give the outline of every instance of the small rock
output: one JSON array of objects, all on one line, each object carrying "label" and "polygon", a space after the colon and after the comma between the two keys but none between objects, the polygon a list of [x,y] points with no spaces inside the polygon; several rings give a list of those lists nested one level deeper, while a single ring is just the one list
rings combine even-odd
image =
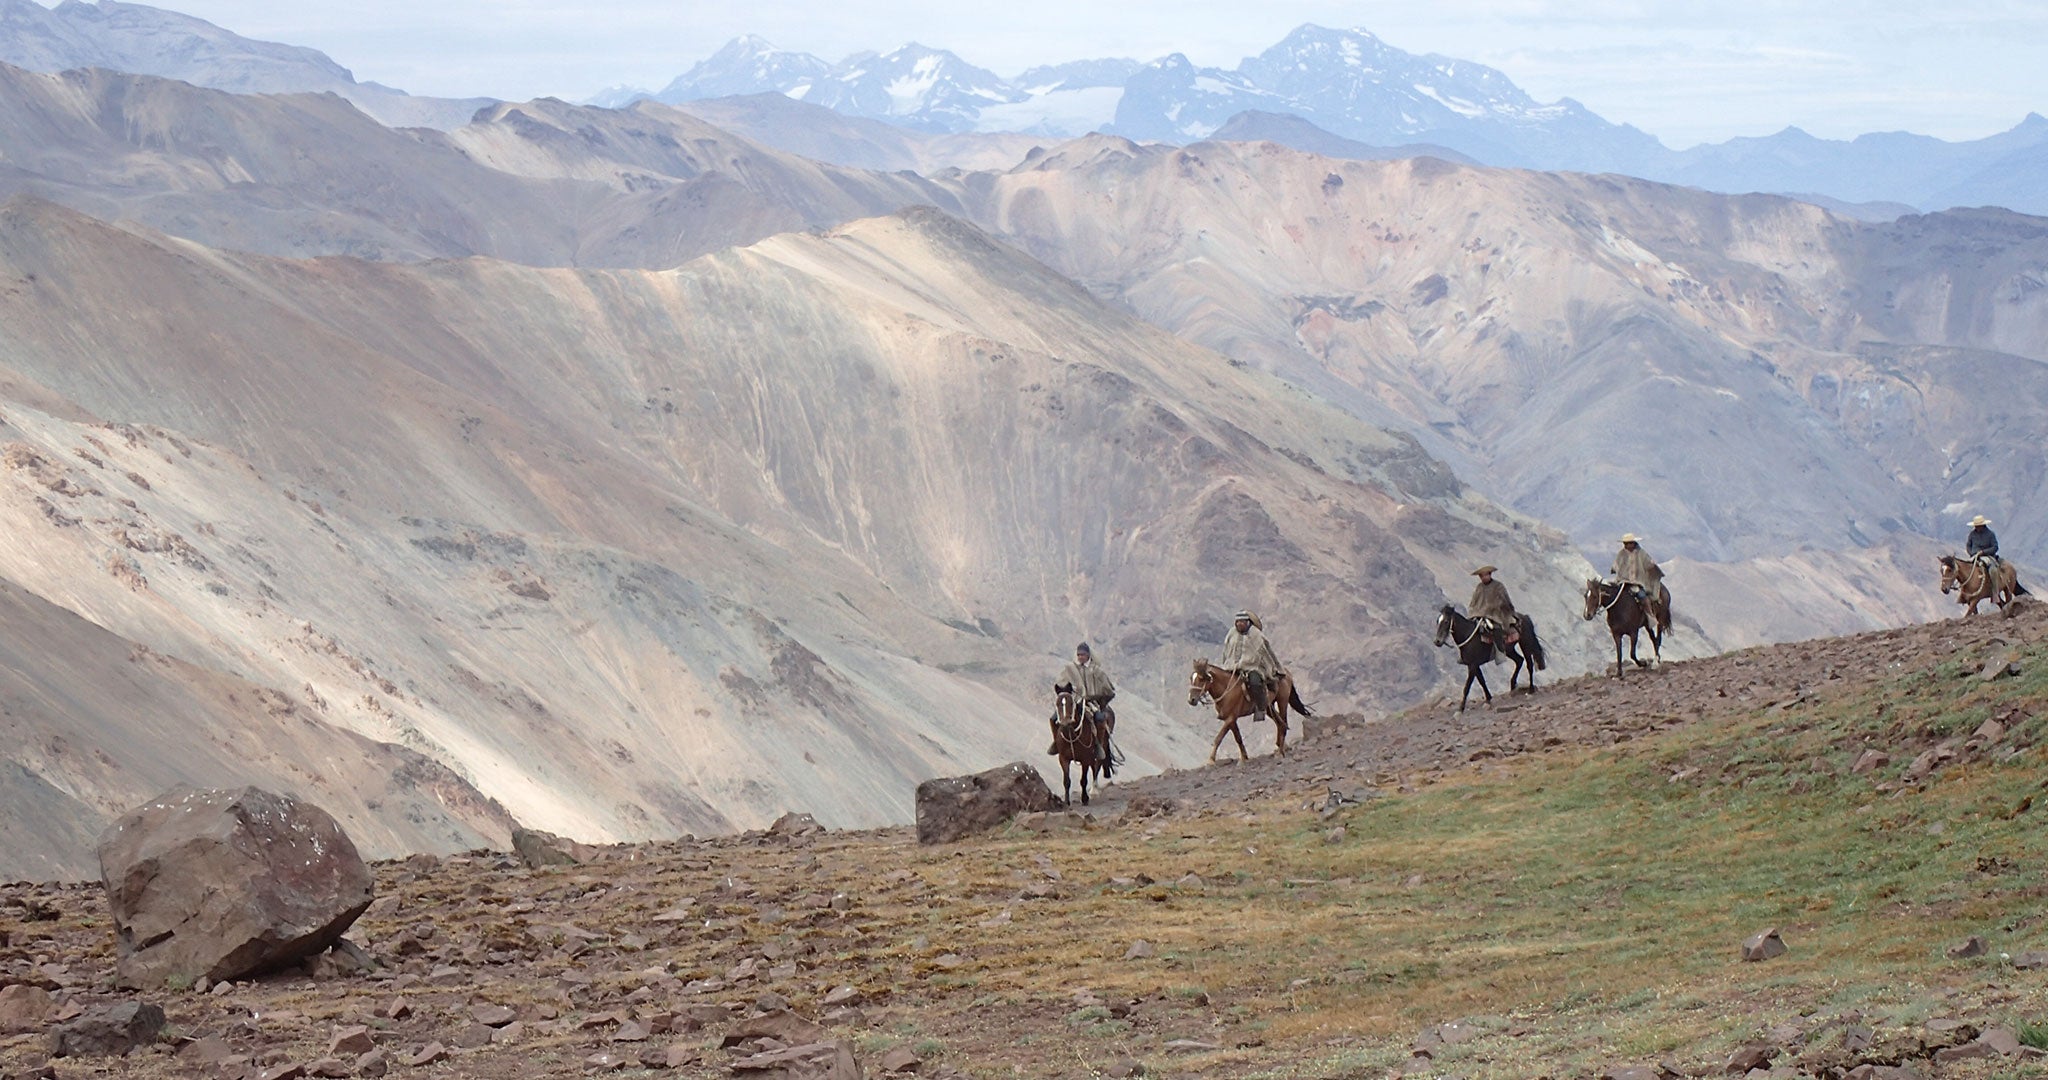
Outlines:
[{"label": "small rock", "polygon": [[637,1020],[629,1020],[618,1027],[612,1037],[615,1042],[639,1042],[648,1040],[652,1033],[647,1025]]},{"label": "small rock", "polygon": [[1997,1050],[1981,1041],[1974,1041],[1965,1044],[1943,1048],[1936,1051],[1932,1059],[1939,1064],[1948,1064],[1964,1060],[1985,1059],[1999,1056]]},{"label": "small rock", "polygon": [[1891,756],[1884,752],[1872,749],[1865,749],[1851,766],[1851,774],[1865,775],[1888,766],[1892,760]]},{"label": "small rock", "polygon": [[1983,955],[1987,951],[1985,942],[1980,936],[1972,935],[1964,942],[1949,948],[1946,953],[1951,959],[1965,959]]},{"label": "small rock", "polygon": [[256,1080],[300,1080],[305,1074],[305,1069],[303,1065],[296,1063],[283,1063],[263,1070],[257,1075]]},{"label": "small rock", "polygon": [[922,1059],[907,1046],[898,1046],[884,1053],[879,1062],[880,1069],[886,1073],[917,1072],[922,1065]]},{"label": "small rock", "polygon": [[339,1056],[359,1056],[375,1049],[375,1042],[368,1028],[364,1026],[353,1026],[340,1029],[331,1037],[328,1054]]},{"label": "small rock", "polygon": [[1328,845],[1337,845],[1343,843],[1347,836],[1347,828],[1342,825],[1336,825],[1327,830],[1324,835],[1324,842]]},{"label": "small rock", "polygon": [[0,1035],[25,1033],[41,1029],[53,1010],[53,1000],[48,992],[40,987],[26,984],[13,984],[0,989]]},{"label": "small rock", "polygon": [[1119,1059],[1108,1066],[1104,1071],[1107,1076],[1121,1080],[1127,1078],[1144,1076],[1146,1071],[1143,1063],[1130,1059]]},{"label": "small rock", "polygon": [[2028,951],[2015,955],[2012,960],[2013,967],[2018,970],[2032,970],[2048,966],[2048,952],[2038,951]]},{"label": "small rock", "polygon": [[388,1057],[385,1051],[380,1048],[368,1052],[357,1058],[353,1064],[356,1076],[374,1078],[384,1076],[388,1070]]},{"label": "small rock", "polygon": [[403,1059],[403,1064],[413,1068],[445,1061],[451,1056],[448,1048],[438,1041],[428,1043],[417,1051]]},{"label": "small rock", "polygon": [[467,1025],[454,1036],[452,1040],[457,1048],[474,1050],[490,1045],[493,1041],[497,1029],[481,1023],[472,1023]]},{"label": "small rock", "polygon": [[598,1052],[585,1058],[583,1063],[585,1067],[594,1071],[615,1071],[627,1067],[631,1062],[624,1056],[610,1052]]},{"label": "small rock", "polygon": [[504,1005],[487,1003],[474,1006],[470,1011],[471,1017],[475,1022],[495,1028],[504,1027],[517,1019],[516,1011]]},{"label": "small rock", "polygon": [[1759,1044],[1750,1044],[1736,1050],[1724,1063],[1723,1071],[1732,1075],[1747,1075],[1752,1069],[1769,1069],[1773,1054],[1773,1048]]},{"label": "small rock", "polygon": [[1979,1042],[1989,1047],[2001,1056],[2012,1056],[2019,1053],[2023,1044],[2019,1040],[2015,1032],[2006,1028],[1992,1028],[1983,1032],[1979,1037]]},{"label": "small rock", "polygon": [[1156,950],[1149,942],[1142,940],[1136,940],[1128,948],[1124,956],[1125,960],[1147,959],[1156,956]]},{"label": "small rock", "polygon": [[46,1040],[51,1057],[123,1055],[136,1048],[154,1043],[165,1026],[166,1018],[161,1007],[143,1002],[130,1001],[95,1009],[52,1030]]},{"label": "small rock", "polygon": [[827,1008],[856,1005],[860,1004],[863,999],[862,993],[853,987],[843,985],[827,993],[820,1001],[820,1005]]},{"label": "small rock", "polygon": [[525,1024],[520,1021],[515,1021],[504,1026],[493,1030],[492,1040],[493,1044],[508,1044],[518,1041],[525,1033]]},{"label": "small rock", "polygon": [[1744,961],[1763,961],[1782,955],[1789,950],[1775,927],[1753,936],[1742,944],[1741,955]]},{"label": "small rock", "polygon": [[342,1080],[353,1075],[353,1071],[347,1062],[335,1057],[324,1057],[311,1062],[305,1067],[308,1075],[326,1080]]}]

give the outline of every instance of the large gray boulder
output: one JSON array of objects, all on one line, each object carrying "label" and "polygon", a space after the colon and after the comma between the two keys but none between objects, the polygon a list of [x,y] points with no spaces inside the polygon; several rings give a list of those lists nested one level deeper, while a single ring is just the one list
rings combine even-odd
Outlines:
[{"label": "large gray boulder", "polygon": [[230,980],[290,965],[333,945],[374,898],[372,874],[339,824],[319,807],[251,787],[235,791],[201,790],[180,786],[126,815],[103,834],[97,849],[117,935],[117,982],[130,988],[160,988],[171,980]]},{"label": "large gray boulder", "polygon": [[1026,762],[1020,761],[970,776],[933,779],[920,784],[915,794],[918,842],[926,844],[951,842],[990,829],[1022,813],[1057,809],[1063,805],[1036,770]]}]

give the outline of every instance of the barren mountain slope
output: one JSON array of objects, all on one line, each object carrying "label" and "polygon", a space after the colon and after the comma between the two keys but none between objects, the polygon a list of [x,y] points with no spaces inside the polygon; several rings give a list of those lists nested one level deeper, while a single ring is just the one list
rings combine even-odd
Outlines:
[{"label": "barren mountain slope", "polygon": [[1847,551],[1899,531],[1955,538],[1958,516],[1980,511],[2012,523],[2015,555],[2048,557],[2048,511],[2038,506],[2048,373],[2039,362],[2048,321],[2048,224],[2012,215],[1947,214],[1866,226],[1778,197],[1731,198],[1624,179],[1477,169],[1427,160],[1376,163],[1322,159],[1268,144],[1201,144],[1178,151],[1099,137],[1074,142],[999,177],[969,176],[960,184],[976,218],[1091,288],[1165,327],[1344,402],[1361,415],[1404,424],[1476,484],[1601,549],[1624,529],[1649,534],[1658,553],[1725,562],[1804,548]]},{"label": "barren mountain slope", "polygon": [[[46,203],[19,200],[0,211],[0,361],[9,437],[47,466],[10,472],[0,573],[150,649],[272,688],[339,725],[440,759],[525,823],[594,839],[731,829],[799,805],[839,824],[906,820],[915,781],[1040,751],[1044,686],[1076,639],[1095,640],[1121,679],[1124,746],[1139,770],[1188,760],[1206,744],[1183,699],[1188,660],[1215,647],[1231,608],[1258,606],[1312,698],[1327,708],[1377,708],[1415,699],[1442,676],[1425,634],[1446,587],[1461,596],[1480,557],[1509,568],[1528,608],[1561,612],[1584,565],[1556,536],[1474,497],[1414,446],[1114,311],[1039,265],[932,211],[859,223],[827,236],[791,234],[665,272],[543,270],[483,260],[412,265],[274,261],[107,227]],[[1589,650],[1566,639],[1554,651],[1561,670],[1584,664]]]},{"label": "barren mountain slope", "polygon": [[[437,132],[388,130],[333,95],[254,96],[225,94],[167,80],[93,71],[39,75],[0,65],[0,195],[27,191],[104,219],[133,221],[218,247],[292,256],[341,254],[391,261],[479,254],[530,264],[671,267],[701,254],[786,231],[948,198],[913,178],[868,174],[826,166],[760,147],[671,112],[657,131],[623,114],[543,103],[497,107],[452,139]],[[614,140],[666,147],[661,161],[613,163],[582,147],[604,137],[592,123],[610,124]],[[581,114],[574,132],[542,121],[560,110]]]},{"label": "barren mountain slope", "polygon": [[[300,795],[333,812],[363,850],[391,858],[410,851],[505,845],[510,832],[506,813],[449,770],[413,750],[373,741],[336,726],[292,696],[166,656],[112,634],[12,584],[0,583],[0,738],[10,750],[0,766],[0,879],[86,879],[99,873],[92,846],[111,820],[179,783],[221,787],[253,784]],[[6,466],[12,470],[48,468],[48,462],[29,462],[19,442],[9,442]],[[0,494],[11,505],[27,494],[11,483]]]}]

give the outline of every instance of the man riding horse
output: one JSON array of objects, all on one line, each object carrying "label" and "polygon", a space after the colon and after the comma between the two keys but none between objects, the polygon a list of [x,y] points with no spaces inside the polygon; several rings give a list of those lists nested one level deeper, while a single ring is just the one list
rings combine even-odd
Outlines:
[{"label": "man riding horse", "polygon": [[1621,547],[1614,559],[1611,570],[1612,579],[1630,588],[1636,598],[1651,614],[1654,622],[1660,627],[1669,627],[1668,595],[1662,585],[1662,570],[1640,545],[1640,539],[1634,533],[1625,533],[1621,538]]},{"label": "man riding horse", "polygon": [[[1108,756],[1109,737],[1114,728],[1114,714],[1108,705],[1115,695],[1113,683],[1106,669],[1093,661],[1091,648],[1085,641],[1076,646],[1074,660],[1063,668],[1055,684],[1055,692],[1072,692],[1080,695],[1088,708],[1089,719],[1095,726],[1097,734],[1096,745],[1103,748],[1103,756]],[[1047,751],[1051,756],[1059,753],[1058,720],[1056,716],[1052,722],[1054,741]]]},{"label": "man riding horse", "polygon": [[1486,639],[1497,646],[1504,646],[1515,643],[1519,636],[1520,620],[1504,583],[1495,580],[1493,575],[1498,572],[1498,567],[1488,564],[1475,569],[1472,574],[1479,578],[1468,605],[1468,616],[1481,622]]},{"label": "man riding horse", "polygon": [[1235,674],[1244,682],[1257,716],[1266,716],[1270,709],[1269,688],[1279,674],[1280,666],[1271,646],[1249,610],[1240,610],[1234,617],[1232,630],[1227,633],[1222,650],[1221,667]]}]

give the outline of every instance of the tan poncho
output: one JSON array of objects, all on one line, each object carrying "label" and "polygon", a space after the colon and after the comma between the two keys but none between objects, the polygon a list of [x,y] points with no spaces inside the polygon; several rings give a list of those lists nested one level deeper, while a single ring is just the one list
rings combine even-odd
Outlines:
[{"label": "tan poncho", "polygon": [[1280,666],[1270,644],[1258,628],[1252,627],[1241,633],[1234,628],[1225,637],[1222,654],[1221,667],[1232,672],[1257,671],[1266,681],[1276,678]]},{"label": "tan poncho", "polygon": [[1504,584],[1496,579],[1479,583],[1475,587],[1468,609],[1471,617],[1489,619],[1503,627],[1513,627],[1516,623],[1516,614],[1508,592]]},{"label": "tan poncho", "polygon": [[1621,581],[1644,586],[1654,593],[1661,579],[1661,571],[1645,550],[1638,546],[1632,549],[1624,546],[1615,557],[1611,573]]},{"label": "tan poncho", "polygon": [[1100,664],[1092,661],[1085,665],[1071,661],[1064,667],[1055,686],[1071,687],[1087,700],[1100,700],[1113,696],[1115,690],[1110,676]]}]

